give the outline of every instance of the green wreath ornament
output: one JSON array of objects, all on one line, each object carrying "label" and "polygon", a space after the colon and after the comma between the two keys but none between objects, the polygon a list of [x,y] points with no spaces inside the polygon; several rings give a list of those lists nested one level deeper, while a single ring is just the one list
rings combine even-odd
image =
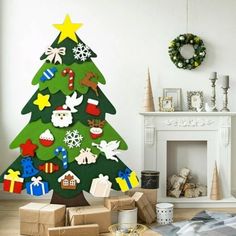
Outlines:
[{"label": "green wreath ornament", "polygon": [[[198,36],[191,34],[182,34],[170,42],[169,49],[169,55],[172,61],[178,68],[191,70],[197,68],[203,61],[206,55],[206,49],[203,42]],[[192,45],[192,46],[194,50],[194,54],[192,58],[188,59],[184,58],[181,54],[180,49],[185,45]]]}]

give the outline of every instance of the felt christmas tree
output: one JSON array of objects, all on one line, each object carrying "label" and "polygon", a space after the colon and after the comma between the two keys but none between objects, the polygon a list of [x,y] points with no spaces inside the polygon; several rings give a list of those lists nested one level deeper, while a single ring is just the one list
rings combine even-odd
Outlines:
[{"label": "felt christmas tree", "polygon": [[53,25],[60,32],[58,36],[42,55],[40,59],[45,61],[32,80],[32,85],[38,85],[38,88],[23,109],[22,114],[31,113],[30,121],[10,144],[10,148],[20,148],[20,155],[0,177],[5,191],[19,193],[25,188],[28,194],[38,196],[45,194],[53,190],[52,203],[64,203],[69,206],[76,205],[86,205],[87,203],[83,195],[83,190],[97,197],[105,197],[109,195],[111,189],[125,191],[137,186],[138,180],[135,172],[129,169],[117,156],[120,150],[127,150],[127,145],[120,135],[116,132],[106,119],[106,113],[115,114],[116,110],[100,88],[98,84],[105,84],[105,79],[92,60],[96,55],[78,36],[76,32],[83,24],[73,23],[67,14],[63,23]]}]

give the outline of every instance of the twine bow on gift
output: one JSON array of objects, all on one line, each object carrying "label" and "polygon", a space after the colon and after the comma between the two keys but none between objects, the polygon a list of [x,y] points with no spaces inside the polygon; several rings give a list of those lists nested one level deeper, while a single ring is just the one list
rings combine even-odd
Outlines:
[{"label": "twine bow on gift", "polygon": [[20,176],[20,171],[15,171],[11,169],[9,169],[8,172],[10,174],[7,175],[9,179],[12,179],[10,180],[15,181],[20,180],[19,174]]},{"label": "twine bow on gift", "polygon": [[128,168],[126,168],[124,172],[120,171],[119,171],[118,175],[121,179],[125,180],[129,189],[133,188],[132,187],[132,186],[129,179],[131,172],[132,171]]},{"label": "twine bow on gift", "polygon": [[65,47],[57,48],[48,47],[47,52],[46,50],[45,55],[47,55],[46,61],[47,59],[51,62],[49,63],[52,63],[54,59],[54,65],[56,62],[60,62],[58,63],[62,64],[62,59],[60,55],[65,55],[66,49]]}]

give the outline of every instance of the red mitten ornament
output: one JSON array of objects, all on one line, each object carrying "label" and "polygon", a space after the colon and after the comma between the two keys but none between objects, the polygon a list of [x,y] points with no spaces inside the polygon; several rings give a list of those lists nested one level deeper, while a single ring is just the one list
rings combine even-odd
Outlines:
[{"label": "red mitten ornament", "polygon": [[99,116],[101,112],[100,108],[98,107],[97,106],[99,102],[100,101],[98,101],[94,99],[88,99],[87,101],[86,112],[91,115],[95,116]]}]

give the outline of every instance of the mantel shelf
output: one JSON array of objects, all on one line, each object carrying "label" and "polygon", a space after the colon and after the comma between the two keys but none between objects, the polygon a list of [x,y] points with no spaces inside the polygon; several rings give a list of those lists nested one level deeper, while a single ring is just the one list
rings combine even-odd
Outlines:
[{"label": "mantel shelf", "polygon": [[139,114],[143,116],[236,116],[236,112],[140,112]]}]

